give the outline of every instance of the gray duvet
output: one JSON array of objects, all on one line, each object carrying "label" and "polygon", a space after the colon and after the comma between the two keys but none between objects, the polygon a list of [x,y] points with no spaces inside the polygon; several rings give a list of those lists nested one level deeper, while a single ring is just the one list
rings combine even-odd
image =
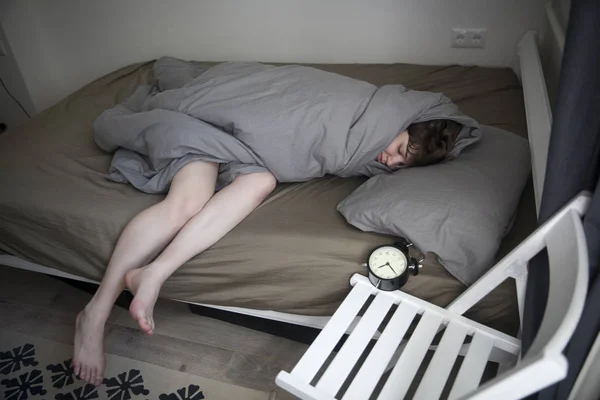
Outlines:
[{"label": "gray duvet", "polygon": [[230,183],[237,175],[269,170],[280,183],[305,181],[330,174],[345,177],[363,175],[367,177],[392,171],[375,160],[396,136],[414,122],[445,118],[454,120],[464,125],[451,156],[456,156],[463,148],[479,139],[480,131],[477,122],[463,114],[442,94],[410,90],[401,85],[387,85],[378,87],[366,82],[305,66],[276,66],[245,62],[227,62],[206,69],[174,58],[161,58],[154,65],[155,84],[141,86],[124,102],[103,112],[94,122],[94,137],[97,144],[106,151],[115,152],[107,177],[112,181],[130,183],[141,191],[152,193],[166,192],[174,176],[183,166],[197,159],[220,163],[218,189]]}]

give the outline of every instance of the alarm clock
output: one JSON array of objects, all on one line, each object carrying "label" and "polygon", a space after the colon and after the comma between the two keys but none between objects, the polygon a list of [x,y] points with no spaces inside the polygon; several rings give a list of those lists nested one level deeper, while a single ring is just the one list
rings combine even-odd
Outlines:
[{"label": "alarm clock", "polygon": [[408,280],[410,274],[418,275],[422,260],[418,261],[409,255],[409,247],[414,245],[404,238],[400,238],[399,240],[390,245],[386,245],[380,246],[372,250],[368,258],[368,262],[362,265],[367,267],[369,281],[377,288],[386,291],[393,291],[402,287]]}]

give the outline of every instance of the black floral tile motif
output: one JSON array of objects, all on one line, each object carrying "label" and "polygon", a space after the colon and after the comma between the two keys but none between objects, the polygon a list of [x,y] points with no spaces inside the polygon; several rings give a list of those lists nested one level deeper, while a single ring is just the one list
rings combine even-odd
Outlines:
[{"label": "black floral tile motif", "polygon": [[149,390],[145,389],[143,382],[143,378],[139,370],[132,369],[128,372],[124,372],[115,377],[108,379],[104,379],[103,383],[107,386],[106,392],[110,400],[130,400],[132,395],[137,395],[141,394],[145,395],[149,395]]},{"label": "black floral tile motif", "polygon": [[26,344],[15,348],[12,351],[0,352],[0,374],[7,375],[13,372],[19,371],[21,367],[36,366],[39,364],[35,359],[35,347],[31,344]]},{"label": "black floral tile motif", "polygon": [[72,364],[72,359],[68,359],[58,364],[51,364],[45,367],[46,369],[52,372],[51,379],[53,383],[53,387],[58,388],[63,388],[66,386],[73,384],[75,379],[74,368]]},{"label": "black floral tile motif", "polygon": [[17,378],[7,379],[2,380],[1,382],[6,388],[4,391],[4,398],[7,400],[23,400],[28,399],[29,395],[43,395],[48,392],[43,388],[43,380],[42,371],[35,369],[32,371],[22,374]]},{"label": "black floral tile motif", "polygon": [[83,400],[98,399],[99,395],[96,387],[90,384],[86,384],[85,386],[76,388],[73,392],[65,393],[64,394],[60,393],[55,396],[55,400]]},{"label": "black floral tile motif", "polygon": [[176,393],[162,394],[159,396],[159,400],[200,400],[205,399],[203,393],[198,385],[189,385],[187,388],[185,387],[177,390]]}]

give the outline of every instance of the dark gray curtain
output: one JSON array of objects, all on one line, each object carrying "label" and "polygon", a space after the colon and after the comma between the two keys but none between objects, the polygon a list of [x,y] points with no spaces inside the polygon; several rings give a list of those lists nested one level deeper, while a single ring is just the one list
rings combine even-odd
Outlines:
[{"label": "dark gray curtain", "polygon": [[[597,275],[600,258],[600,192],[599,187],[600,165],[600,0],[572,0],[571,9],[553,122],[544,188],[539,217],[540,224],[545,221],[583,189],[594,192],[591,206],[584,218],[584,225],[590,260],[590,281],[588,297],[583,315],[573,338],[565,351],[569,364],[569,373],[566,379],[532,397],[539,399],[567,399],[581,367],[599,331],[600,325],[600,280]],[[523,328],[523,346],[525,353],[530,346],[540,325],[547,299],[548,277],[548,262],[546,254],[541,254],[530,262]]]}]

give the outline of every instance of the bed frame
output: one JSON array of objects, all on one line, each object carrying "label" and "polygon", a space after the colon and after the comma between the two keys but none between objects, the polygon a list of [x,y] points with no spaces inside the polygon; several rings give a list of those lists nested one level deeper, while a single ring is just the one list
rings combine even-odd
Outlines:
[{"label": "bed frame", "polygon": [[[514,72],[520,77],[523,87],[532,162],[536,207],[539,213],[539,205],[542,192],[552,117],[535,32],[527,32],[518,45],[518,53],[519,63]],[[303,342],[310,343],[331,317],[324,316],[309,316],[270,311],[186,302],[190,305],[190,309],[195,313],[214,317],[294,339]],[[0,264],[17,268],[41,273],[75,282],[85,282],[97,285],[99,282],[34,263],[9,255],[0,255]],[[300,331],[304,328],[304,334],[299,336],[290,333],[290,323],[292,330]],[[347,331],[353,330],[353,323]],[[284,325],[288,326],[287,333]],[[247,322],[254,320],[254,324]]]}]

